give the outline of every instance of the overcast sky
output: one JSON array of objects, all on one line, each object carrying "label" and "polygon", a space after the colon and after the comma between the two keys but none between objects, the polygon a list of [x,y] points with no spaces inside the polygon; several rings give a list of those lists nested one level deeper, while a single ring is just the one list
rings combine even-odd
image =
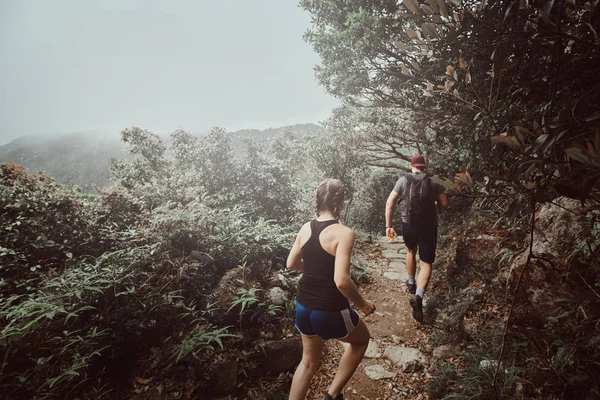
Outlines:
[{"label": "overcast sky", "polygon": [[263,128],[324,120],[338,103],[315,82],[313,67],[320,60],[301,36],[310,25],[310,15],[299,8],[294,0],[187,0],[165,1],[139,0],[0,0],[0,144],[22,135],[94,131],[117,135],[120,129],[134,125],[165,134],[179,128],[201,133],[212,126],[222,126],[231,131],[246,128]]}]

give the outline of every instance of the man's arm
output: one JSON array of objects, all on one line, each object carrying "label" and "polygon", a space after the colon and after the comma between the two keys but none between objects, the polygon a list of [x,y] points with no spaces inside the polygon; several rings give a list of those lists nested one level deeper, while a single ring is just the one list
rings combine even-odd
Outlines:
[{"label": "man's arm", "polygon": [[396,205],[399,198],[399,194],[394,190],[392,190],[386,202],[385,216],[386,224],[386,228],[392,226],[392,217],[395,209],[395,205]]},{"label": "man's arm", "polygon": [[448,199],[446,193],[440,193],[438,196],[438,203],[442,208],[447,209],[448,207]]},{"label": "man's arm", "polygon": [[397,235],[392,225],[392,217],[394,212],[395,206],[399,198],[399,194],[393,189],[387,199],[385,213],[386,229],[386,233],[387,237],[391,240],[396,240],[394,239]]}]

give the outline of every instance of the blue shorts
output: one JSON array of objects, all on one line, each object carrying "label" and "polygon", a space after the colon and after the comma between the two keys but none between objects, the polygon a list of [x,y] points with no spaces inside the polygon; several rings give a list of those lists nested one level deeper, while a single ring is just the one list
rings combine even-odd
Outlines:
[{"label": "blue shorts", "polygon": [[296,327],[301,334],[308,337],[314,337],[319,336],[323,339],[341,339],[346,337],[358,326],[360,319],[359,315],[351,307],[338,311],[329,311],[313,310],[305,307],[296,301]]}]

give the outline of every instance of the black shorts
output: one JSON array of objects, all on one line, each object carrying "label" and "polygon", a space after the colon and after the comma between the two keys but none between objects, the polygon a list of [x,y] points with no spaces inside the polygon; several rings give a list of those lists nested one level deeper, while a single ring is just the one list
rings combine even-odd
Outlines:
[{"label": "black shorts", "polygon": [[437,225],[430,226],[412,225],[404,223],[402,225],[402,236],[405,244],[411,251],[415,251],[418,247],[420,259],[429,264],[433,264],[435,257],[437,238]]}]

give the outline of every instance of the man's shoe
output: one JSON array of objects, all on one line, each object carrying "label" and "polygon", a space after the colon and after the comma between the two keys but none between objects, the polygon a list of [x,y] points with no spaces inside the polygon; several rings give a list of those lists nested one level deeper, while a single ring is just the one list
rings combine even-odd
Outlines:
[{"label": "man's shoe", "polygon": [[423,322],[422,299],[423,300],[421,296],[416,295],[410,300],[410,304],[413,310],[413,317],[416,321],[421,322]]},{"label": "man's shoe", "polygon": [[411,284],[407,279],[406,283],[409,293],[413,295],[416,293],[416,284]]},{"label": "man's shoe", "polygon": [[335,398],[332,397],[326,392],[324,396],[323,400],[343,400],[343,395],[342,393],[338,394]]}]

